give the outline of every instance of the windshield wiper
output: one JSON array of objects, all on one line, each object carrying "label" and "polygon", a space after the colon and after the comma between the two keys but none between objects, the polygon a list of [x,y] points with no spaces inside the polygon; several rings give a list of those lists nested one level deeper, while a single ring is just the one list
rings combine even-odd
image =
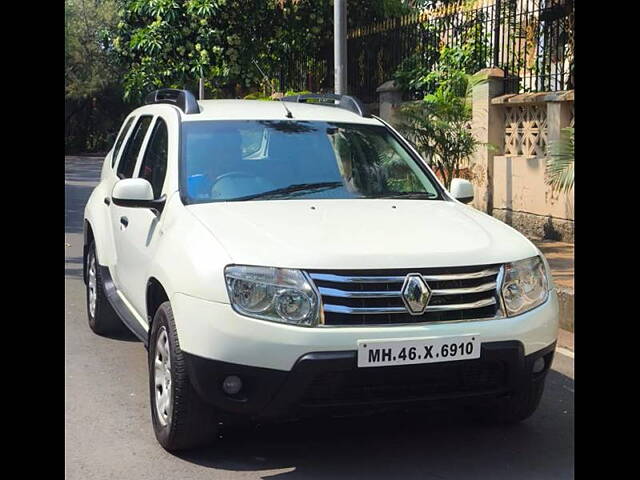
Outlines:
[{"label": "windshield wiper", "polygon": [[226,201],[241,201],[262,198],[262,199],[276,197],[290,194],[298,192],[311,191],[316,191],[326,189],[334,189],[343,186],[343,182],[318,182],[316,183],[311,183],[293,184],[285,187],[263,192],[230,199]]},{"label": "windshield wiper", "polygon": [[383,195],[376,198],[398,198],[419,199],[434,199],[438,197],[438,195],[434,193],[430,192],[399,192],[395,193]]}]

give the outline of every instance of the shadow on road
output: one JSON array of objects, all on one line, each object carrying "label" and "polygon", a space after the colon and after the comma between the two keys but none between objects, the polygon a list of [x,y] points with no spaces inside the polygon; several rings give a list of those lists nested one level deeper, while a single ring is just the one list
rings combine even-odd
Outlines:
[{"label": "shadow on road", "polygon": [[[547,379],[547,388],[539,410],[529,420],[513,426],[489,426],[476,423],[461,409],[452,408],[352,418],[307,421],[285,424],[229,429],[215,446],[179,455],[183,460],[207,467],[232,471],[258,471],[293,468],[293,470],[262,478],[304,479],[311,478],[418,478],[422,479],[531,478],[573,478],[572,434],[573,430],[573,379],[551,370]],[[570,385],[570,389],[563,389],[560,385]]]},{"label": "shadow on road", "polygon": [[117,332],[106,335],[100,335],[108,339],[126,342],[138,343],[142,343],[127,327],[123,325],[122,330]]},{"label": "shadow on road", "polygon": [[82,279],[82,267],[78,268],[71,268],[65,267],[65,278],[73,278]]},{"label": "shadow on road", "polygon": [[[107,339],[125,342],[142,343],[123,323],[117,332],[113,332],[108,334],[97,334],[100,336]],[[86,314],[86,304],[85,306],[85,316]]]},{"label": "shadow on road", "polygon": [[83,276],[83,261],[82,257],[65,257],[65,278],[69,278],[78,279],[82,280]]}]

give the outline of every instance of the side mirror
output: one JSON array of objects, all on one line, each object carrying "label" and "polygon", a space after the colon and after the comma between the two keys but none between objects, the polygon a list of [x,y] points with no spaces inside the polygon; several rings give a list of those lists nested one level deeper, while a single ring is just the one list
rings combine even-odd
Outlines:
[{"label": "side mirror", "polygon": [[464,179],[454,178],[451,183],[450,192],[453,197],[457,200],[463,203],[467,204],[471,202],[474,198],[474,194],[473,185],[469,181]]},{"label": "side mirror", "polygon": [[112,193],[112,200],[115,205],[133,208],[147,208],[152,210],[158,215],[164,207],[166,198],[163,196],[158,199],[154,199],[153,190],[152,186],[147,180],[140,178],[130,178],[120,180],[115,184]]}]

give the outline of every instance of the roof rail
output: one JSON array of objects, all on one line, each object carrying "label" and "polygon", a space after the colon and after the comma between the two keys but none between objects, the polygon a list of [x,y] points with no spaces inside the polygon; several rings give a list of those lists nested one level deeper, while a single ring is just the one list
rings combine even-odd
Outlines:
[{"label": "roof rail", "polygon": [[201,113],[195,97],[190,91],[186,90],[173,89],[169,88],[165,88],[150,92],[145,98],[145,104],[149,104],[164,103],[174,105],[182,110],[186,114]]},{"label": "roof rail", "polygon": [[[282,97],[280,100],[289,102],[318,104],[326,106],[332,106],[348,110],[362,117],[370,117],[370,114],[364,104],[355,97],[346,95],[328,94],[305,94]],[[309,102],[309,100],[317,100],[317,102]]]}]

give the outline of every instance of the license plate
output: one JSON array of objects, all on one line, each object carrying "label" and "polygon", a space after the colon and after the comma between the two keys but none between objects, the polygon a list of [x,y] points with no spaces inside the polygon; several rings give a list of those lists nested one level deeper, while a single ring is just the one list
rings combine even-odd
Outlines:
[{"label": "license plate", "polygon": [[377,340],[358,340],[358,367],[394,366],[399,365],[433,363],[480,358],[480,344],[478,334],[447,337],[434,337],[417,339]]}]

